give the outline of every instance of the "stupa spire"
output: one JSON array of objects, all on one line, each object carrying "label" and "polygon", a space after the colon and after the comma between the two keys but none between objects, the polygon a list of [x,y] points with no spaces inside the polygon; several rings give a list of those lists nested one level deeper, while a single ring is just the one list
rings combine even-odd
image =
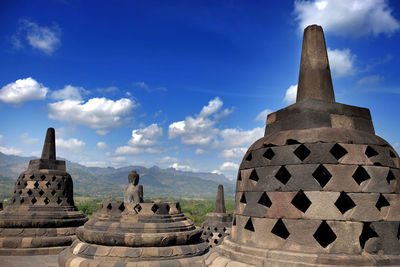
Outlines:
[{"label": "stupa spire", "polygon": [[308,98],[317,99],[335,103],[335,100],[332,82],[329,64],[324,35],[322,27],[318,25],[309,25],[304,31],[302,49],[300,68],[298,84],[297,97],[296,102],[299,102]]},{"label": "stupa spire", "polygon": [[226,213],[225,203],[224,198],[224,194],[223,185],[220,184],[218,187],[217,195],[216,200],[216,211],[214,212],[221,213]]},{"label": "stupa spire", "polygon": [[46,136],[43,147],[41,159],[54,160],[56,160],[56,156],[55,137],[55,132],[54,128],[48,128],[47,131]]}]

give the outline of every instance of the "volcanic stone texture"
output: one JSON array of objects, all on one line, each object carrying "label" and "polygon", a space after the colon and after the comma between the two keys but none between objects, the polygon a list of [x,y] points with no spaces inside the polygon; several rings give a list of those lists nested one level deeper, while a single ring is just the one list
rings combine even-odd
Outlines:
[{"label": "volcanic stone texture", "polygon": [[65,161],[55,160],[55,138],[54,129],[48,128],[47,135],[41,159],[30,161],[28,169],[21,174],[17,180],[10,203],[0,214],[0,255],[23,255],[56,254],[69,245],[76,239],[75,232],[76,227],[84,224],[87,220],[79,210],[74,206],[73,195],[73,184],[71,176],[65,170]]},{"label": "volcanic stone texture", "polygon": [[201,266],[203,258],[199,257],[208,251],[208,245],[200,238],[202,231],[182,214],[178,202],[148,202],[142,203],[104,202],[100,211],[83,226],[78,228],[77,233],[78,240],[60,254],[59,261],[60,266]]}]

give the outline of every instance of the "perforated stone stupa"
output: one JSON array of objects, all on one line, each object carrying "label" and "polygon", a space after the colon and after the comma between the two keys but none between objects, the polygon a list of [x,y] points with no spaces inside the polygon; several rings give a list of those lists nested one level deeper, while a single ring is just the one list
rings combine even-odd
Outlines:
[{"label": "perforated stone stupa", "polygon": [[10,203],[0,214],[0,255],[23,255],[56,254],[66,247],[70,245],[75,238],[75,229],[87,221],[82,212],[78,211],[74,205],[73,194],[73,184],[71,176],[66,171],[65,161],[56,160],[55,133],[54,128],[48,128],[42,154],[41,159],[31,160],[27,170],[22,173],[17,180]]},{"label": "perforated stone stupa", "polygon": [[208,242],[210,246],[214,247],[215,246],[220,244],[225,236],[229,235],[231,230],[232,224],[232,214],[226,213],[224,197],[223,185],[219,185],[218,188],[216,202],[216,208],[215,212],[207,213],[204,221],[201,226],[203,231],[202,238]]},{"label": "perforated stone stupa", "polygon": [[208,251],[208,245],[200,238],[202,231],[189,220],[182,213],[178,202],[138,202],[104,202],[101,209],[84,226],[77,228],[77,240],[59,255],[59,266],[149,266],[202,266],[202,255]]},{"label": "perforated stone stupa", "polygon": [[233,266],[255,265],[262,266],[400,266],[400,232],[399,157],[391,145],[375,134],[369,109],[336,103],[334,95],[324,37],[322,27],[312,24],[304,32],[297,97],[295,104],[268,115],[264,137],[255,142],[246,153],[240,166],[237,181],[235,209],[231,236],[225,238],[222,244],[211,251],[205,262],[212,266],[224,266],[229,263]]}]

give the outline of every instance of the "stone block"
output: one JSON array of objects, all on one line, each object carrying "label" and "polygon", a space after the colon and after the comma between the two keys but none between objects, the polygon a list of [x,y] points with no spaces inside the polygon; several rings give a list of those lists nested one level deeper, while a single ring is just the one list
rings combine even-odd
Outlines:
[{"label": "stone block", "polygon": [[388,206],[382,206],[381,208],[381,212],[383,220],[388,221],[395,221],[399,222],[400,220],[400,195],[398,194],[383,194],[383,197],[388,201],[390,205]]},{"label": "stone block", "polygon": [[370,225],[371,229],[373,229],[378,236],[370,239],[366,241],[364,249],[368,252],[373,254],[396,255],[400,255],[400,243],[398,238],[397,238],[399,226],[399,222],[372,222]]},{"label": "stone block", "polygon": [[356,165],[350,165],[330,164],[324,164],[324,166],[332,176],[328,182],[323,189],[325,191],[337,191],[354,192],[358,192],[362,190],[352,177],[353,173],[354,173],[358,166]]},{"label": "stone block", "polygon": [[309,219],[334,220],[342,220],[343,216],[339,210],[334,204],[338,198],[340,194],[339,192],[328,192],[308,191],[303,192],[312,203],[306,211],[303,216],[305,219]]},{"label": "stone block", "polygon": [[381,212],[377,209],[376,204],[379,197],[379,193],[348,193],[348,195],[354,202],[356,206],[343,214],[346,220],[357,221],[377,221],[382,220],[382,216]]},{"label": "stone block", "polygon": [[297,193],[298,192],[268,192],[268,195],[272,203],[271,207],[267,210],[266,217],[271,218],[295,218],[299,219],[303,217],[303,213],[291,204],[291,202],[294,197]]},{"label": "stone block", "polygon": [[345,155],[340,159],[339,158],[339,163],[343,164],[364,165],[373,165],[373,162],[365,155],[365,151],[367,147],[367,145],[355,144],[349,144],[341,143],[341,146],[345,148],[348,153]]},{"label": "stone block", "polygon": [[386,178],[388,174],[389,169],[388,167],[374,166],[364,166],[364,169],[367,171],[371,178],[364,182],[360,185],[362,191],[365,192],[374,192],[385,193],[389,193],[391,192],[390,188],[390,184],[387,182]]}]

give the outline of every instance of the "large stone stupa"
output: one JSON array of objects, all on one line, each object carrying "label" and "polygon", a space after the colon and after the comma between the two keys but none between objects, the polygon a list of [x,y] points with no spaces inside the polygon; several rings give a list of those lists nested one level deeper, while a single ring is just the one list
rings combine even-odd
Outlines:
[{"label": "large stone stupa", "polygon": [[350,266],[400,266],[400,238],[399,224],[400,220],[399,157],[391,145],[375,134],[369,110],[335,102],[334,94],[323,32],[321,26],[311,25],[306,28],[304,32],[297,97],[295,104],[268,115],[264,137],[255,142],[246,153],[240,166],[237,180],[235,209],[231,236],[227,237],[221,245],[212,250],[205,260],[206,264],[212,266],[247,266]]},{"label": "large stone stupa", "polygon": [[87,220],[81,211],[78,211],[74,205],[73,194],[73,184],[71,176],[66,171],[65,161],[60,160],[56,160],[55,133],[54,128],[48,128],[42,154],[41,159],[31,160],[29,163],[28,169],[21,174],[17,180],[14,188],[14,192],[9,204],[4,210],[0,212],[0,255],[24,255],[57,254],[76,239],[75,232],[77,227],[84,224]]},{"label": "large stone stupa", "polygon": [[102,207],[85,225],[77,229],[77,240],[59,255],[59,266],[145,266],[149,267],[170,266],[202,266],[202,255],[208,251],[208,244],[201,239],[202,230],[185,217],[181,210],[178,202],[141,202],[140,190],[137,186],[140,176],[133,170],[129,175],[129,185],[124,192],[125,202],[103,202]]}]

